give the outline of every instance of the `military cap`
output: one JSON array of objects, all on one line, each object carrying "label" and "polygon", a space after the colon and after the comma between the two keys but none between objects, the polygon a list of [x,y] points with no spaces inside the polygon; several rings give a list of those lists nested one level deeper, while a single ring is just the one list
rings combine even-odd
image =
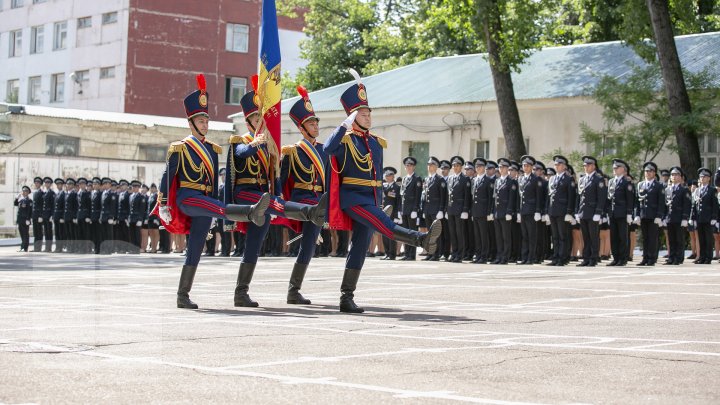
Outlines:
[{"label": "military cap", "polygon": [[297,85],[296,89],[301,98],[293,104],[290,110],[289,115],[292,121],[299,127],[307,121],[311,119],[319,120],[315,113],[306,88],[300,85]]},{"label": "military cap", "polygon": [[450,169],[451,167],[451,163],[447,160],[441,160],[440,163],[440,168],[443,169]]},{"label": "military cap", "polygon": [[685,177],[685,175],[682,169],[678,166],[674,166],[670,169],[670,173],[673,174],[680,174],[680,176]]},{"label": "military cap", "polygon": [[475,168],[475,167],[471,161],[466,161],[464,165],[464,169],[470,169],[474,170]]},{"label": "military cap", "polygon": [[79,177],[77,180],[77,184],[87,184],[87,179],[83,177]]},{"label": "military cap", "polygon": [[252,115],[258,112],[259,105],[259,101],[256,95],[255,91],[250,91],[243,95],[240,101],[242,110],[244,115],[246,119]]},{"label": "military cap", "polygon": [[527,164],[532,166],[536,163],[536,159],[533,157],[529,155],[525,155],[521,157],[521,164]]},{"label": "military cap", "polygon": [[43,183],[43,179],[40,177],[35,177],[33,181],[35,183],[41,183],[41,184]]},{"label": "military cap", "polygon": [[455,164],[463,166],[465,161],[462,157],[458,156],[453,156],[450,160],[452,165],[456,165]]},{"label": "military cap", "polygon": [[74,185],[76,184],[76,180],[72,178],[67,178],[66,180],[66,184],[70,185]]},{"label": "military cap", "polygon": [[384,175],[384,176],[388,176],[397,174],[397,170],[393,167],[388,166],[383,169]]},{"label": "military cap", "polygon": [[130,184],[133,187],[139,187],[141,186],[141,182],[137,180],[132,180]]},{"label": "military cap", "polygon": [[549,167],[545,169],[545,171],[546,175],[551,176],[553,176],[557,174],[555,169]]},{"label": "military cap", "polygon": [[101,180],[101,183],[104,184],[110,184],[112,183],[112,179],[111,179],[107,177],[103,177]]},{"label": "military cap", "polygon": [[440,166],[440,160],[433,156],[431,156],[428,161],[427,164],[430,165]]},{"label": "military cap", "polygon": [[22,189],[20,190],[24,191],[31,192],[31,189],[27,186],[22,186]]},{"label": "military cap", "polygon": [[155,183],[151,183],[150,188],[157,188],[157,185]]},{"label": "military cap", "polygon": [[537,160],[533,166],[533,168],[536,170],[543,170],[543,172],[546,168],[546,167],[543,162]]},{"label": "military cap", "polygon": [[498,163],[495,163],[497,162],[491,160],[487,160],[486,163],[486,169],[495,169],[498,167]]},{"label": "military cap", "polygon": [[475,166],[487,166],[487,160],[483,158],[479,157],[478,157],[473,160],[474,167]]},{"label": "military cap", "polygon": [[92,183],[97,184],[101,184],[101,179],[98,177],[93,177],[92,179]]},{"label": "military cap", "polygon": [[61,178],[56,178],[54,181],[55,184],[58,185],[63,185],[65,184],[65,180]]},{"label": "military cap", "polygon": [[129,182],[127,180],[123,179],[119,180],[119,185],[129,185]]},{"label": "military cap", "polygon": [[417,159],[414,157],[410,156],[403,158],[403,164],[406,165],[411,165],[415,166],[417,163]]},{"label": "military cap", "polygon": [[597,162],[596,158],[588,155],[584,156],[580,159],[583,161],[583,165],[592,164],[596,166],[597,166]]},{"label": "military cap", "polygon": [[185,97],[183,102],[188,120],[199,115],[203,115],[209,118],[208,109],[208,101],[209,95],[206,90],[206,83],[204,75],[200,74],[196,76],[196,78],[198,89]]},{"label": "military cap", "polygon": [[575,175],[575,171],[572,165],[568,164],[566,165],[567,167],[568,172],[569,170],[570,175],[574,176]]},{"label": "military cap", "polygon": [[658,169],[657,165],[653,162],[649,161],[651,162],[644,162],[642,166],[644,171],[652,171],[657,173]]},{"label": "military cap", "polygon": [[111,182],[111,186],[113,187],[117,187],[118,186],[118,182],[116,180],[112,180]]},{"label": "military cap", "polygon": [[220,174],[218,175],[225,175],[226,173],[226,168],[221,168],[218,173]]},{"label": "military cap", "polygon": [[701,167],[697,172],[699,177],[703,177],[705,176],[710,177],[711,175],[711,171],[708,169],[704,167]]},{"label": "military cap", "polygon": [[342,93],[340,100],[347,115],[349,115],[353,112],[361,108],[369,108],[367,96],[367,90],[362,82],[359,74],[353,69],[349,69],[349,71],[354,78],[356,83],[352,85]]},{"label": "military cap", "polygon": [[670,172],[668,169],[664,169],[660,170],[660,175],[663,176],[670,176],[671,173]]},{"label": "military cap", "polygon": [[44,183],[53,183],[53,179],[49,177],[44,177],[43,180]]},{"label": "military cap", "polygon": [[497,162],[499,166],[503,166],[508,167],[511,165],[511,161],[509,159],[502,157],[503,158],[499,158]]},{"label": "military cap", "polygon": [[513,170],[518,171],[520,170],[520,165],[519,163],[515,161],[511,161],[510,163],[509,170]]},{"label": "military cap", "polygon": [[147,185],[143,183],[142,185],[141,183],[141,188],[144,189],[148,189],[148,186]]},{"label": "military cap", "polygon": [[555,164],[563,164],[568,165],[568,161],[569,162],[567,158],[561,155],[554,155],[552,159]]},{"label": "military cap", "polygon": [[630,169],[628,164],[623,160],[619,159],[615,158],[617,159],[613,159],[612,163],[613,165],[613,169],[619,167],[624,167],[627,173]]}]

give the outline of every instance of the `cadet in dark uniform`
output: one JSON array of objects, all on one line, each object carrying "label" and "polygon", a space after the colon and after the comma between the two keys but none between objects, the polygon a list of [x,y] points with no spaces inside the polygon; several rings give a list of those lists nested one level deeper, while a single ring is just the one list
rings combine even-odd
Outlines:
[{"label": "cadet in dark uniform", "polygon": [[92,191],[90,195],[91,200],[90,213],[90,217],[92,221],[90,225],[90,236],[95,254],[100,254],[100,246],[102,242],[102,225],[100,219],[102,207],[102,192],[101,188],[102,180],[95,176],[92,180]]},{"label": "cadet in dark uniform", "polygon": [[473,180],[471,188],[472,200],[472,205],[471,210],[473,230],[475,239],[475,255],[472,262],[477,264],[486,263],[490,257],[490,246],[491,248],[490,234],[495,232],[491,227],[493,219],[492,215],[494,202],[493,198],[494,188],[494,179],[490,177],[486,174],[486,169],[487,161],[482,158],[477,158],[473,160],[477,175]]},{"label": "cadet in dark uniform", "polygon": [[[415,168],[417,163],[417,159],[413,157],[406,157],[403,161],[407,174],[403,177],[400,190],[401,200],[400,206],[401,212],[402,226],[409,229],[414,230],[418,230],[417,219],[420,211],[421,195],[423,188],[422,179],[415,172]],[[414,246],[408,245],[404,245],[404,255],[400,260],[406,261],[409,260],[416,260],[416,250]]]},{"label": "cadet in dark uniform", "polygon": [[668,258],[664,265],[678,265],[683,263],[686,240],[685,236],[686,230],[690,216],[692,205],[691,195],[689,190],[684,183],[684,173],[680,167],[676,166],[670,169],[671,175],[671,182],[665,187],[665,202],[667,209],[665,219],[668,230]]},{"label": "cadet in dark uniform", "polygon": [[495,182],[494,195],[494,220],[497,250],[496,257],[492,264],[508,264],[511,252],[512,243],[511,236],[511,225],[514,221],[516,217],[515,207],[517,206],[517,200],[518,196],[517,189],[517,183],[509,174],[510,160],[505,158],[500,158],[498,161],[500,176]]},{"label": "cadet in dark uniform", "polygon": [[[451,253],[451,240],[449,228],[447,209],[447,203],[446,205],[444,214],[444,218],[441,220],[442,226],[442,231],[437,250],[436,251],[436,255],[449,262]],[[445,181],[447,186],[451,169],[451,163],[447,160],[440,160],[440,168],[441,176]]]},{"label": "cadet in dark uniform", "polygon": [[152,183],[150,187],[150,191],[148,195],[148,205],[147,209],[148,221],[148,229],[150,250],[149,253],[157,253],[159,248],[160,236],[159,230],[160,220],[158,216],[152,212],[158,201],[158,192],[156,184]]},{"label": "cadet in dark uniform", "polygon": [[[521,218],[519,212],[520,207],[519,186],[516,192],[515,205],[513,209],[515,216],[511,222],[511,252],[508,261],[511,262],[515,262],[520,261],[521,255],[522,239]],[[509,175],[517,184],[520,170],[520,163],[511,160],[509,168]]]},{"label": "cadet in dark uniform", "polygon": [[[384,167],[383,200],[382,205],[385,212],[389,212],[389,217],[396,218],[396,223],[403,221],[398,218],[400,205],[400,186],[395,182],[396,169],[392,167]],[[385,256],[380,260],[396,260],[397,244],[395,240],[383,235],[382,239]]]},{"label": "cadet in dark uniform", "polygon": [[140,192],[141,183],[134,179],[131,183],[132,191],[129,200],[129,208],[130,206],[129,218],[130,228],[129,226],[130,244],[130,253],[137,254],[141,252],[141,233],[142,225],[145,219],[146,211],[146,203],[143,196]]},{"label": "cadet in dark uniform", "polygon": [[78,210],[77,214],[78,230],[78,236],[77,249],[78,253],[90,253],[93,245],[91,227],[92,223],[91,210],[92,202],[91,197],[92,193],[88,184],[87,179],[80,177],[77,182],[78,186],[78,192],[77,196],[78,200]]},{"label": "cadet in dark uniform", "polygon": [[78,228],[77,214],[78,208],[78,202],[76,184],[75,179],[69,178],[66,180],[65,203],[65,207],[63,215],[65,224],[66,234],[66,239],[65,243],[68,253],[75,253],[77,250]]},{"label": "cadet in dark uniform", "polygon": [[552,236],[553,252],[552,262],[548,265],[555,266],[563,266],[568,264],[570,260],[569,253],[572,245],[571,222],[575,221],[573,217],[575,208],[576,192],[576,185],[574,179],[567,171],[568,159],[561,155],[554,155],[553,159],[556,174],[550,178],[548,188],[548,193],[546,201],[547,213],[550,219]]},{"label": "cadet in dark uniform", "polygon": [[643,260],[637,265],[642,266],[653,266],[657,262],[659,246],[659,228],[662,223],[662,219],[665,215],[665,197],[663,184],[656,179],[657,165],[653,162],[647,162],[643,164],[645,180],[639,183],[637,187],[637,193],[639,205],[639,212],[640,223],[643,241]]},{"label": "cadet in dark uniform", "polygon": [[533,167],[534,174],[537,176],[541,183],[541,196],[542,204],[541,221],[536,222],[537,226],[537,235],[536,264],[540,264],[545,260],[551,257],[552,253],[550,242],[551,238],[550,221],[549,217],[547,214],[547,206],[548,182],[546,176],[546,166],[540,161],[536,161]]},{"label": "cadet in dark uniform", "polygon": [[62,253],[66,245],[66,222],[64,217],[66,197],[65,182],[62,178],[57,178],[54,182],[58,190],[55,196],[55,200],[53,206],[53,212],[52,219],[55,226],[55,235],[56,245],[54,253]]},{"label": "cadet in dark uniform", "polygon": [[44,190],[42,189],[43,183],[43,179],[39,177],[34,177],[34,190],[32,194],[32,215],[33,235],[34,239],[33,244],[33,252],[38,252],[42,251],[43,233],[43,220]]},{"label": "cadet in dark uniform", "polygon": [[115,225],[116,232],[114,233],[117,235],[116,239],[118,242],[118,247],[121,252],[127,252],[130,244],[129,227],[130,223],[129,218],[130,207],[129,202],[130,198],[129,183],[127,180],[121,179],[119,182],[120,189],[118,195],[118,207],[117,222]]},{"label": "cadet in dark uniform", "polygon": [[718,212],[718,201],[716,197],[716,189],[710,185],[710,180],[711,172],[706,168],[699,168],[698,173],[699,179],[698,184],[698,188],[693,196],[693,204],[691,218],[694,222],[696,226],[698,234],[699,256],[694,262],[696,264],[712,264],[714,243],[712,229],[717,224]]},{"label": "cadet in dark uniform", "polygon": [[453,172],[449,177],[447,181],[448,197],[448,207],[447,209],[449,230],[451,242],[451,254],[448,261],[457,263],[461,263],[466,248],[465,243],[465,220],[469,218],[469,213],[472,201],[471,194],[471,183],[469,178],[462,173],[462,169],[465,162],[463,158],[459,156],[455,156],[450,159]]},{"label": "cadet in dark uniform", "polygon": [[518,217],[520,221],[522,237],[521,260],[518,264],[531,265],[536,262],[536,258],[538,242],[537,234],[538,228],[537,224],[541,220],[544,207],[543,192],[543,183],[541,179],[533,173],[536,162],[535,158],[526,154],[521,160],[523,174],[518,178],[519,198],[519,208]]},{"label": "cadet in dark uniform", "polygon": [[53,236],[53,217],[56,192],[52,189],[53,179],[49,177],[45,177],[43,180],[44,182],[45,192],[43,195],[43,211],[42,216],[43,230],[43,234],[45,238],[45,247],[44,251],[49,253],[52,252]]},{"label": "cadet in dark uniform", "polygon": [[629,255],[629,232],[628,227],[632,222],[632,214],[634,210],[634,187],[627,175],[629,171],[629,167],[627,163],[620,159],[614,159],[612,164],[615,176],[609,181],[608,188],[608,206],[611,248],[613,259],[607,266],[626,266]]},{"label": "cadet in dark uniform", "polygon": [[581,267],[588,266],[592,267],[597,265],[599,261],[599,227],[602,215],[604,211],[607,200],[607,190],[603,177],[597,170],[597,160],[593,157],[587,156],[582,157],[585,174],[580,180],[578,186],[577,208],[576,213],[576,219],[580,224],[583,240],[583,261],[577,266]]},{"label": "cadet in dark uniform", "polygon": [[[441,163],[436,157],[430,157],[427,163],[428,175],[423,184],[423,190],[422,212],[425,220],[425,224],[431,224],[436,220],[443,220],[447,205],[448,196],[446,180],[438,173],[438,169]],[[440,248],[433,254],[429,254],[422,260],[429,261],[438,261],[440,256]],[[438,241],[438,246],[443,246],[442,233]]]},{"label": "cadet in dark uniform", "polygon": [[16,219],[21,240],[20,252],[21,251],[27,252],[29,245],[29,229],[32,219],[33,203],[29,196],[31,191],[28,186],[23,186],[21,194],[14,200],[14,206],[18,208]]},{"label": "cadet in dark uniform", "polygon": [[465,250],[462,255],[462,261],[466,261],[473,262],[476,246],[475,237],[471,215],[472,203],[472,185],[477,175],[474,164],[471,160],[467,160],[464,165],[464,173],[467,178],[470,185],[469,197],[470,199],[470,206],[468,210],[469,217],[463,220],[465,232],[464,236],[465,242]]},{"label": "cadet in dark uniform", "polygon": [[492,184],[491,198],[489,202],[490,206],[490,215],[487,217],[489,222],[488,224],[489,248],[488,255],[486,263],[491,263],[496,260],[497,251],[496,236],[494,222],[494,189],[498,177],[497,173],[498,165],[495,161],[487,160],[485,171],[486,175]]},{"label": "cadet in dark uniform", "polygon": [[118,211],[117,196],[111,189],[112,181],[110,178],[102,178],[102,192],[100,195],[100,216],[99,220],[100,234],[100,242],[98,246],[100,254],[111,254],[114,250],[114,238],[113,229]]}]

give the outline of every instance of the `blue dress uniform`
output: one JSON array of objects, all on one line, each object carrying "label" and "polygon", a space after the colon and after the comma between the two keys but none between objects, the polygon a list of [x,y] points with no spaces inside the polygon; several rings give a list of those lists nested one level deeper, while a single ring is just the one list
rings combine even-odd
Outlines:
[{"label": "blue dress uniform", "polygon": [[[385,181],[383,183],[383,197],[382,206],[384,211],[392,218],[397,218],[395,222],[401,222],[401,219],[398,218],[400,210],[400,185],[396,182],[394,177],[397,173],[397,170],[393,167],[387,167],[383,169]],[[397,243],[392,239],[382,234],[383,247],[386,255],[380,260],[396,260]]]},{"label": "blue dress uniform", "polygon": [[59,191],[55,194],[55,198],[53,206],[53,213],[52,217],[55,228],[55,234],[56,246],[54,252],[57,253],[62,253],[66,242],[66,222],[64,216],[66,196],[66,192],[63,188],[65,184],[65,180],[58,178],[54,181]]},{"label": "blue dress uniform", "polygon": [[91,200],[90,213],[91,222],[90,227],[91,240],[93,245],[94,253],[99,255],[100,251],[100,246],[102,242],[102,225],[100,220],[102,205],[102,190],[98,188],[102,182],[101,178],[95,177],[92,179],[93,189],[90,196]]},{"label": "blue dress uniform", "polygon": [[546,200],[547,214],[550,218],[553,249],[553,254],[550,265],[553,266],[563,266],[568,264],[570,260],[569,253],[572,244],[571,227],[570,223],[574,221],[572,215],[574,214],[576,197],[576,185],[574,179],[567,171],[568,159],[561,155],[555,155],[553,158],[554,165],[558,168],[555,175],[550,178],[548,186],[548,192]]},{"label": "blue dress uniform", "polygon": [[29,243],[29,228],[32,220],[33,202],[29,197],[31,191],[28,186],[23,186],[22,191],[23,193],[14,200],[14,206],[17,207],[17,212],[16,221],[21,239],[20,251],[28,252]]},{"label": "blue dress uniform", "polygon": [[130,249],[130,253],[137,254],[141,252],[141,233],[142,225],[146,218],[146,214],[147,210],[145,198],[139,191],[141,184],[138,180],[132,180],[131,185],[133,191],[129,198],[129,214],[128,218],[129,222]]},{"label": "blue dress uniform", "polygon": [[[629,234],[628,225],[630,225],[633,211],[635,198],[634,187],[629,178],[625,175],[611,177],[608,186],[608,197],[607,210],[609,215],[610,235],[611,248],[613,259],[607,266],[625,266],[629,258]],[[630,173],[629,165],[624,161],[620,159],[614,159],[612,164],[614,169],[620,167],[624,167],[626,173]]]},{"label": "blue dress uniform", "polygon": [[[643,258],[639,265],[642,266],[652,266],[657,262],[659,246],[659,229],[666,211],[664,187],[662,183],[655,179],[649,181],[645,180],[639,183],[637,187],[637,194],[639,205],[638,215],[640,219],[640,223],[643,241]],[[657,165],[653,162],[647,162],[643,164],[644,172],[651,171],[654,176],[657,171]]]},{"label": "blue dress uniform", "polygon": [[[474,236],[475,236],[475,255],[473,263],[486,263],[491,257],[490,251],[491,245],[490,234],[495,232],[491,228],[492,214],[494,206],[494,202],[493,197],[495,180],[486,174],[483,170],[487,167],[488,163],[484,158],[476,158],[473,162],[476,168],[478,174],[473,180],[471,188],[472,201],[471,212]],[[483,171],[482,175],[479,171]]]},{"label": "blue dress uniform", "polygon": [[[421,196],[423,189],[423,183],[421,177],[414,172],[403,177],[400,190],[401,200],[400,207],[402,214],[402,226],[409,229],[418,230],[418,220],[420,213]],[[411,245],[404,245],[404,256],[399,260],[416,260],[416,248]],[[413,169],[417,164],[417,159],[413,157],[406,157],[403,161],[404,166],[412,165]]]},{"label": "blue dress uniform", "polygon": [[698,233],[699,257],[693,262],[696,264],[712,264],[714,245],[712,226],[713,227],[717,224],[718,216],[718,202],[715,188],[705,182],[709,183],[711,173],[706,167],[698,169],[699,185],[693,196],[693,202],[691,214],[691,220],[695,223]]},{"label": "blue dress uniform", "polygon": [[596,266],[599,261],[599,227],[602,216],[605,210],[605,205],[607,201],[607,190],[603,176],[597,170],[597,160],[593,157],[585,155],[582,159],[585,165],[594,165],[594,171],[582,177],[578,184],[578,193],[576,214],[576,218],[580,224],[584,243],[583,252],[583,262],[577,265],[581,267],[588,266]]},{"label": "blue dress uniform", "polygon": [[42,211],[43,225],[43,234],[45,238],[45,252],[52,253],[53,233],[53,217],[56,193],[52,188],[53,179],[46,177],[43,179],[46,189],[43,195],[43,207]]},{"label": "blue dress uniform", "polygon": [[544,207],[543,192],[543,181],[531,171],[536,163],[535,157],[527,155],[521,157],[521,165],[530,165],[530,171],[527,175],[523,173],[518,179],[519,199],[519,210],[518,214],[521,219],[521,232],[522,236],[521,261],[519,264],[525,264],[530,265],[535,263],[536,259],[538,240],[537,234],[538,230],[537,224],[541,219]]},{"label": "blue dress uniform", "polygon": [[691,194],[689,189],[681,182],[684,177],[684,173],[680,167],[676,166],[669,169],[673,178],[673,183],[665,187],[665,202],[667,209],[666,214],[664,219],[667,224],[668,232],[668,260],[663,264],[670,265],[678,265],[683,263],[686,240],[685,234],[689,219],[692,206]]},{"label": "blue dress uniform", "polygon": [[[394,223],[381,209],[382,187],[383,150],[386,146],[385,140],[369,132],[369,128],[362,128],[360,123],[354,119],[357,109],[369,109],[366,90],[356,72],[351,71],[358,82],[348,88],[341,96],[341,102],[348,117],[331,135],[325,145],[325,151],[337,161],[337,167],[330,167],[332,177],[330,190],[334,200],[339,197],[339,208],[331,205],[330,215],[332,219],[343,214],[350,218],[352,225],[352,244],[347,259],[341,289],[340,312],[359,313],[365,311],[354,303],[354,293],[373,232],[377,231],[386,236],[404,243],[423,247],[430,255],[435,253],[436,243],[441,231],[442,225],[438,220],[432,224],[428,233],[422,233],[402,227]],[[338,184],[333,176],[337,176]]]},{"label": "blue dress uniform", "polygon": [[114,240],[113,227],[118,214],[117,196],[110,188],[112,181],[110,178],[103,178],[102,181],[103,189],[100,195],[100,216],[99,220],[100,234],[99,253],[104,254],[111,254],[114,250]]},{"label": "blue dress uniform", "polygon": [[448,261],[457,263],[461,263],[466,249],[465,242],[466,224],[465,219],[469,219],[469,214],[472,202],[471,191],[471,180],[462,173],[462,167],[465,162],[463,158],[459,156],[455,156],[450,159],[452,165],[461,167],[460,172],[451,174],[447,180],[448,200],[448,205],[447,212],[451,246],[451,254]]},{"label": "blue dress uniform", "polygon": [[[508,264],[511,252],[512,243],[511,234],[511,224],[515,221],[518,196],[518,186],[517,182],[509,174],[498,178],[495,183],[494,194],[494,220],[497,250],[496,257],[492,264]],[[498,166],[509,168],[510,164],[509,160],[505,158],[498,159]]]},{"label": "blue dress uniform", "polygon": [[187,118],[195,133],[171,145],[168,150],[167,165],[160,185],[159,202],[153,212],[158,215],[167,230],[174,233],[189,233],[185,263],[182,269],[177,295],[177,308],[197,309],[197,305],[189,299],[189,295],[207,234],[213,218],[237,221],[256,221],[263,224],[268,201],[267,197],[261,199],[256,206],[227,205],[218,200],[218,156],[221,152],[221,147],[207,140],[195,124],[195,118],[201,116],[209,117],[208,110],[209,95],[206,90],[204,75],[197,75],[198,89],[184,98],[184,105]]},{"label": "blue dress uniform", "polygon": [[[232,200],[239,204],[254,204],[264,196],[271,198],[266,214],[266,222],[259,224],[247,224],[243,258],[240,264],[234,297],[234,306],[239,307],[257,307],[258,303],[249,297],[248,292],[263,242],[270,226],[270,215],[301,221],[313,221],[319,228],[325,221],[327,197],[321,197],[316,205],[283,200],[280,195],[282,190],[279,173],[273,173],[275,165],[267,144],[255,144],[255,132],[249,132],[241,136],[235,135],[229,139],[230,146],[227,157],[227,167],[229,171],[226,177],[225,198],[228,202]],[[250,91],[241,98],[243,113],[250,128],[255,131],[250,123],[251,115],[260,114],[255,91]],[[273,181],[273,188],[270,187],[269,181]]]},{"label": "blue dress uniform", "polygon": [[117,218],[118,222],[115,226],[117,238],[123,251],[126,250],[126,246],[130,243],[129,226],[130,223],[129,218],[130,207],[129,203],[130,191],[126,188],[130,186],[128,180],[120,179],[119,183],[123,190],[118,193],[118,211]]},{"label": "blue dress uniform", "polygon": [[39,177],[34,177],[34,185],[35,189],[32,193],[32,217],[33,235],[34,239],[33,244],[33,252],[39,252],[42,250],[43,232],[43,221],[42,216],[44,202],[43,201],[44,192],[42,188],[43,183],[43,179]]},{"label": "blue dress uniform", "polygon": [[68,253],[74,253],[77,251],[78,225],[77,217],[78,205],[77,191],[75,187],[76,183],[75,179],[69,178],[65,181],[68,188],[65,195],[64,219],[66,230],[66,248]]},{"label": "blue dress uniform", "polygon": [[547,206],[546,206],[548,191],[548,181],[546,177],[546,167],[541,161],[537,161],[533,167],[534,172],[540,180],[541,184],[542,215],[541,220],[536,222],[537,228],[538,242],[536,252],[536,259],[535,263],[540,264],[552,255],[551,244],[551,237],[550,220],[547,214]]},{"label": "blue dress uniform", "polygon": [[84,254],[91,252],[92,239],[91,234],[91,204],[91,192],[87,187],[88,180],[84,178],[80,177],[77,182],[79,188],[77,197],[78,201],[78,210],[76,219],[78,223],[78,234],[77,251]]},{"label": "blue dress uniform", "polygon": [[[447,204],[448,196],[446,180],[436,172],[429,174],[423,184],[423,188],[421,209],[426,224],[430,224],[437,219],[444,220],[444,214],[447,209]],[[429,261],[438,261],[440,256],[440,249],[437,249],[433,255],[428,254],[424,260]],[[430,157],[427,165],[433,165],[438,168],[441,164],[440,161],[434,157]],[[439,246],[443,246],[443,237],[441,233],[438,244]]]},{"label": "blue dress uniform", "polygon": [[[289,115],[298,128],[304,131],[302,139],[295,144],[284,146],[282,150],[283,159],[281,169],[281,181],[284,186],[284,193],[289,202],[311,205],[317,205],[325,194],[327,182],[325,176],[328,163],[328,156],[324,150],[324,145],[316,141],[312,134],[306,129],[305,124],[311,121],[319,121],[314,112],[308,93],[304,87],[298,86],[297,90],[301,97],[291,107]],[[304,221],[300,230],[302,234],[300,248],[289,281],[287,304],[311,304],[311,301],[303,297],[300,290],[310,261],[314,255],[322,225],[315,224],[311,221]],[[325,214],[321,219],[325,223]]]}]

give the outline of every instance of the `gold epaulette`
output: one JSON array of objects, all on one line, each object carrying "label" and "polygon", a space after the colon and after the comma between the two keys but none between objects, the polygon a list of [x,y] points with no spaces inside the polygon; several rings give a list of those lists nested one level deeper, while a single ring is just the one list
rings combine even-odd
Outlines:
[{"label": "gold epaulette", "polygon": [[206,140],[206,144],[207,143],[212,146],[212,147],[216,154],[218,154],[218,155],[222,153],[222,147],[210,141]]},{"label": "gold epaulette", "polygon": [[296,149],[297,145],[293,144],[289,144],[291,145],[283,145],[281,149],[281,154],[283,155],[287,155],[291,153],[292,153],[292,151]]},{"label": "gold epaulette", "polygon": [[386,139],[379,136],[371,133],[370,135],[376,138],[376,139],[383,149],[387,148],[387,141]]},{"label": "gold epaulette", "polygon": [[341,143],[345,144],[350,143],[351,143],[351,137],[350,133],[346,133],[343,137],[341,141]]},{"label": "gold epaulette", "polygon": [[171,144],[168,149],[166,160],[174,153],[182,152],[184,149],[185,145],[183,141],[178,141],[171,143]]},{"label": "gold epaulette", "polygon": [[244,143],[244,141],[241,135],[234,135],[229,138],[229,143],[232,144]]}]

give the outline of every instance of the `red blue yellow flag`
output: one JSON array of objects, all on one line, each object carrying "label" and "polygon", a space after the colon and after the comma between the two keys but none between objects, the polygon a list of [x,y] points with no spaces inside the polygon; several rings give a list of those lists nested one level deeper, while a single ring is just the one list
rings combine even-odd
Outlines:
[{"label": "red blue yellow flag", "polygon": [[277,145],[281,145],[281,60],[275,0],[262,0],[262,15],[260,33],[259,75],[258,92],[261,97],[262,112],[267,130]]}]

